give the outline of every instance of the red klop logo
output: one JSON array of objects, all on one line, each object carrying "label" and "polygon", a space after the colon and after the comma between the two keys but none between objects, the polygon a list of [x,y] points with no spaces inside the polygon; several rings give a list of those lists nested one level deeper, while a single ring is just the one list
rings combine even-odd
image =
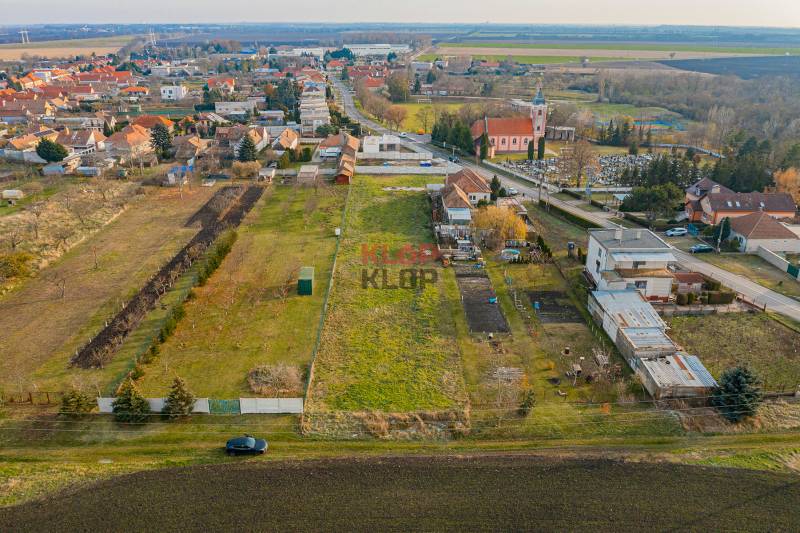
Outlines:
[{"label": "red klop logo", "polygon": [[[361,283],[363,289],[381,289],[385,290],[404,289],[417,289],[424,290],[425,286],[438,282],[438,271],[433,268],[422,268],[422,265],[433,263],[440,258],[439,248],[434,244],[428,243],[422,243],[417,245],[406,244],[396,249],[390,249],[388,245],[382,244],[362,244],[361,249],[362,264]],[[401,269],[394,274],[384,267],[398,265],[409,267]]]}]

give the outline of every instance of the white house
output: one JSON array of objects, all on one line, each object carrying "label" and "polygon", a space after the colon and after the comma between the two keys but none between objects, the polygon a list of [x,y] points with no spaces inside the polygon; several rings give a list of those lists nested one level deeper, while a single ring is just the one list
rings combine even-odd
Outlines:
[{"label": "white house", "polygon": [[654,233],[643,229],[591,229],[589,233],[589,241],[586,259],[586,269],[598,290],[622,290],[634,288],[649,300],[668,301],[670,294],[674,275],[667,268],[675,259],[670,246]]},{"label": "white house", "polygon": [[257,105],[255,101],[233,101],[227,102],[221,101],[215,102],[215,112],[220,115],[225,116],[240,115],[255,114]]},{"label": "white house", "polygon": [[161,100],[176,101],[184,99],[188,94],[188,89],[181,85],[168,85],[160,87]]},{"label": "white house", "polygon": [[748,253],[756,253],[760,246],[773,252],[779,252],[800,253],[800,238],[792,231],[780,222],[765,212],[761,211],[747,215],[730,219],[730,226],[731,230],[729,240],[737,242],[740,251]]}]

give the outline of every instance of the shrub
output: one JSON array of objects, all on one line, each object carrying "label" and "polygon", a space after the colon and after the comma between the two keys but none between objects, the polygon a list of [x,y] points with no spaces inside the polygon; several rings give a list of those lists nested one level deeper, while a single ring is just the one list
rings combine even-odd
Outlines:
[{"label": "shrub", "polygon": [[198,276],[198,285],[203,286],[211,275],[220,265],[232,248],[237,238],[237,232],[230,230],[221,235],[215,242],[212,248],[207,254],[206,260],[201,267]]},{"label": "shrub", "polygon": [[120,422],[146,422],[151,411],[147,402],[138,389],[134,381],[129,376],[121,385],[118,390],[117,395],[112,404],[112,409],[116,420]]},{"label": "shrub", "polygon": [[238,178],[249,178],[256,177],[261,167],[260,163],[253,161],[248,162],[234,161],[232,165],[231,171],[234,176]]},{"label": "shrub", "polygon": [[252,391],[259,394],[268,395],[292,393],[299,392],[301,387],[300,371],[295,367],[280,363],[275,365],[261,365],[251,370],[248,374],[248,383]]},{"label": "shrub", "polygon": [[518,408],[518,415],[522,417],[527,417],[535,405],[535,393],[532,388],[528,388],[522,392],[522,399],[520,404]]},{"label": "shrub", "polygon": [[717,305],[724,304],[729,304],[733,302],[735,298],[736,293],[732,291],[723,290],[725,291],[708,291],[707,295],[708,299],[708,303]]},{"label": "shrub", "polygon": [[176,418],[190,415],[194,407],[196,398],[194,394],[189,391],[184,380],[180,377],[176,376],[171,387],[170,392],[165,402],[162,413],[170,418]]},{"label": "shrub", "polygon": [[0,282],[10,279],[29,276],[31,272],[30,263],[34,256],[26,252],[17,251],[13,252],[0,254]]},{"label": "shrub", "polygon": [[762,396],[760,388],[760,381],[747,367],[734,367],[723,372],[719,380],[719,385],[712,395],[711,403],[720,411],[723,416],[732,422],[737,422],[755,413],[762,400]]},{"label": "shrub", "polygon": [[689,302],[688,294],[686,293],[678,293],[676,296],[676,303],[679,305],[687,305]]},{"label": "shrub", "polygon": [[145,373],[143,368],[138,362],[131,371],[130,370],[129,376],[132,380],[136,381],[143,377]]},{"label": "shrub", "polygon": [[690,305],[694,304],[697,298],[695,293],[688,293],[687,296],[687,303]]},{"label": "shrub", "polygon": [[59,414],[66,416],[75,417],[91,412],[95,405],[95,403],[89,395],[78,389],[72,388],[63,394]]}]

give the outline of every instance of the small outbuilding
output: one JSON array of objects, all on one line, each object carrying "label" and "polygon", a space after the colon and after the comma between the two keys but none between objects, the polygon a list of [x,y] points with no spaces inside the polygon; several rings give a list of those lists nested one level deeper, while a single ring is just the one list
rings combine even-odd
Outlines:
[{"label": "small outbuilding", "polygon": [[315,165],[302,165],[297,174],[297,185],[311,186],[315,185],[317,181],[319,173],[319,167]]},{"label": "small outbuilding", "polygon": [[313,295],[314,272],[315,274],[314,267],[310,266],[305,266],[300,269],[297,288],[298,292],[298,295]]},{"label": "small outbuilding", "polygon": [[10,205],[15,205],[18,201],[22,200],[25,196],[23,191],[18,189],[7,189],[2,191],[0,195],[1,199],[6,202]]}]

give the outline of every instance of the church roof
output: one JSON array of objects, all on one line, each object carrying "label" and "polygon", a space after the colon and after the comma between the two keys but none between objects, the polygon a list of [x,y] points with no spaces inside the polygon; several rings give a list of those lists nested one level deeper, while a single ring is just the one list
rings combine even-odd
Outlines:
[{"label": "church roof", "polygon": [[531,119],[527,117],[509,117],[507,118],[486,118],[475,122],[471,128],[472,138],[477,139],[485,132],[489,135],[526,135],[533,136],[534,133]]}]

